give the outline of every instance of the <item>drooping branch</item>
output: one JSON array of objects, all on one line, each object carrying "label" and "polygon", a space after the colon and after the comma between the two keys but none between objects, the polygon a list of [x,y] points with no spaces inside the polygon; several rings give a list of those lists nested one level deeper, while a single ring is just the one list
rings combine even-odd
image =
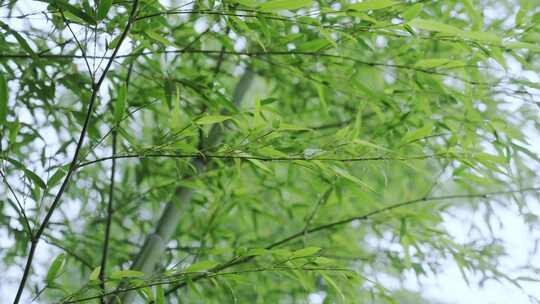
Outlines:
[{"label": "drooping branch", "polygon": [[105,157],[79,164],[78,168],[85,167],[94,164],[113,159],[129,159],[162,158],[185,159],[199,158],[208,159],[227,159],[250,160],[255,160],[269,162],[281,162],[304,161],[319,161],[342,162],[356,162],[379,161],[400,161],[419,160],[441,158],[451,158],[456,157],[446,153],[412,156],[385,156],[363,157],[347,157],[343,158],[335,157],[322,157],[312,156],[314,157],[300,156],[272,157],[264,156],[223,155],[199,153],[197,154],[178,154],[156,153],[152,153],[150,154],[122,154]]},{"label": "drooping branch", "polygon": [[[529,192],[540,192],[540,187],[530,187],[518,189],[498,191],[474,194],[465,194],[451,195],[427,197],[423,197],[394,204],[379,208],[364,214],[347,218],[340,220],[317,226],[306,231],[300,231],[273,243],[264,248],[270,250],[290,242],[305,235],[335,228],[356,221],[365,221],[377,215],[408,206],[433,201],[442,201],[458,199],[464,199],[487,198],[495,196]],[[187,280],[186,275],[190,275],[189,281],[194,282],[224,274],[252,272],[252,270],[229,272],[221,272],[224,270],[234,266],[246,263],[254,259],[256,256],[244,256],[242,257],[236,257],[209,270],[193,276],[194,273],[180,273],[174,276],[181,278],[155,282],[134,286],[130,286],[115,290],[106,293],[106,295],[115,295],[137,290],[143,288],[151,286],[177,284],[165,293],[169,294],[187,285]],[[65,301],[61,303],[80,303],[96,299],[100,296],[91,296],[74,300]]]}]

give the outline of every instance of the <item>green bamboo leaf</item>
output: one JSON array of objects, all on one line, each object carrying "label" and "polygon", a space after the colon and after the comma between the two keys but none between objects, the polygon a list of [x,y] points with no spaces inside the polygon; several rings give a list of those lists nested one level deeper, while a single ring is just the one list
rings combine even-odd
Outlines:
[{"label": "green bamboo leaf", "polygon": [[115,101],[114,114],[114,123],[118,125],[121,121],[123,117],[125,111],[126,103],[126,89],[125,85],[121,85],[118,89],[118,93],[117,97]]},{"label": "green bamboo leaf", "polygon": [[164,289],[160,286],[158,285],[156,288],[155,303],[158,304],[165,304],[165,294]]},{"label": "green bamboo leaf", "polygon": [[267,166],[262,162],[256,159],[248,159],[248,161],[252,163],[257,167],[261,169],[262,169],[267,172],[272,173],[272,172],[268,166]]},{"label": "green bamboo leaf", "polygon": [[184,270],[186,272],[201,272],[212,268],[218,265],[219,265],[219,263],[214,261],[206,260],[208,261],[202,261],[191,265]]},{"label": "green bamboo leaf", "polygon": [[439,68],[449,68],[461,66],[464,66],[466,63],[462,61],[458,60],[454,60],[442,58],[431,58],[429,59],[422,59],[420,60],[415,63],[415,67],[424,69]]},{"label": "green bamboo leaf", "polygon": [[256,0],[234,0],[232,1],[248,7],[255,8],[256,8],[258,4]]},{"label": "green bamboo leaf", "polygon": [[410,25],[416,28],[423,30],[439,32],[447,34],[456,35],[458,35],[463,31],[458,28],[442,23],[436,21],[420,19],[414,19],[408,23],[410,24]]},{"label": "green bamboo leaf", "polygon": [[97,12],[97,19],[100,20],[105,19],[112,5],[112,0],[100,0],[98,5]]},{"label": "green bamboo leaf", "polygon": [[332,42],[327,39],[314,39],[297,45],[297,50],[300,51],[304,51],[315,52],[323,50],[332,45]]},{"label": "green bamboo leaf", "polygon": [[284,123],[280,123],[279,128],[280,131],[308,131],[313,130],[307,127],[291,124]]},{"label": "green bamboo leaf", "polygon": [[17,168],[17,169],[22,170],[29,179],[41,188],[44,189],[46,188],[46,183],[36,174],[32,171],[26,168],[23,164],[16,160],[8,157],[4,157],[0,156],[0,158],[1,158],[9,162]]},{"label": "green bamboo leaf", "polygon": [[49,188],[53,187],[59,183],[62,178],[66,175],[67,171],[65,167],[59,167],[55,172],[49,179],[47,182],[47,188]]},{"label": "green bamboo leaf", "polygon": [[89,281],[97,281],[99,279],[99,275],[101,268],[99,265],[98,267],[94,268],[90,274],[89,279]]},{"label": "green bamboo leaf", "polygon": [[219,123],[233,118],[229,117],[231,116],[217,115],[206,115],[208,116],[203,116],[197,120],[195,122],[198,124],[202,125]]},{"label": "green bamboo leaf", "polygon": [[148,30],[149,31],[145,31],[145,34],[152,39],[165,45],[176,47],[176,45],[163,36],[158,33],[154,31]]},{"label": "green bamboo leaf", "polygon": [[336,261],[325,257],[319,256],[315,258],[314,258],[313,262],[319,265],[324,265],[326,266],[331,265],[335,265],[336,263]]},{"label": "green bamboo leaf", "polygon": [[121,270],[123,271],[118,271],[114,272],[111,274],[111,278],[115,279],[128,278],[136,278],[144,276],[145,274],[144,272],[133,270]]},{"label": "green bamboo leaf", "polygon": [[262,105],[266,105],[271,104],[279,100],[276,98],[267,98],[260,101],[261,106]]},{"label": "green bamboo leaf", "polygon": [[356,3],[349,5],[349,8],[357,11],[361,11],[376,10],[385,8],[393,6],[399,4],[399,2],[391,0],[364,0],[364,1]]},{"label": "green bamboo leaf", "polygon": [[525,42],[517,41],[513,41],[515,42],[510,42],[505,44],[505,47],[509,49],[527,49],[531,51],[538,52],[540,52],[540,46],[535,44]]},{"label": "green bamboo leaf", "polygon": [[[19,133],[21,125],[20,121],[18,119],[14,122],[10,124],[12,125],[9,127],[10,134],[9,135],[9,141],[10,145],[15,145],[16,143],[17,136]],[[0,125],[1,127],[1,122]]]},{"label": "green bamboo leaf", "polygon": [[48,284],[52,284],[57,277],[61,270],[64,265],[66,255],[65,253],[61,253],[54,259],[49,268],[45,278],[45,282]]},{"label": "green bamboo leaf", "polygon": [[39,1],[48,3],[53,7],[58,9],[62,11],[65,11],[70,13],[91,25],[95,25],[98,23],[97,22],[94,17],[93,17],[86,13],[84,11],[77,7],[64,0],[39,0]]},{"label": "green bamboo leaf", "polygon": [[341,301],[345,301],[345,296],[339,287],[331,277],[324,273],[323,272],[319,272],[319,273],[326,283],[332,287],[339,297],[340,297]]},{"label": "green bamboo leaf", "polygon": [[249,250],[242,256],[256,256],[265,255],[271,253],[271,251],[267,249],[263,248],[253,248]]},{"label": "green bamboo leaf", "polygon": [[284,10],[294,10],[302,8],[311,6],[312,4],[312,0],[276,0],[272,1],[269,1],[264,3],[259,6],[260,11],[266,11],[270,12]]},{"label": "green bamboo leaf", "polygon": [[332,168],[337,175],[346,179],[362,187],[364,187],[372,191],[374,191],[374,190],[371,186],[366,183],[362,181],[358,178],[354,176],[345,170],[342,169],[334,166]]},{"label": "green bamboo leaf", "polygon": [[2,73],[0,73],[0,127],[4,125],[6,125],[5,124],[7,120],[8,104],[8,90],[7,81]]},{"label": "green bamboo leaf", "polygon": [[407,222],[406,218],[401,218],[400,231],[399,235],[399,239],[402,240],[405,236],[407,233]]},{"label": "green bamboo leaf", "polygon": [[319,247],[307,247],[295,251],[291,254],[290,259],[297,258],[307,257],[312,256],[316,254],[321,251],[321,248]]},{"label": "green bamboo leaf", "polygon": [[500,38],[496,34],[487,32],[474,32],[464,31],[456,27],[435,21],[430,20],[418,19],[419,18],[411,20],[408,24],[416,28],[423,30],[438,32],[455,36],[466,39],[489,42],[492,43],[500,43]]},{"label": "green bamboo leaf", "polygon": [[421,12],[423,8],[423,4],[422,3],[418,3],[413,5],[412,6],[403,12],[401,14],[402,18],[408,21],[413,19],[417,17]]},{"label": "green bamboo leaf", "polygon": [[149,287],[142,287],[144,288],[139,288],[137,291],[140,296],[141,296],[145,303],[155,303],[154,294],[151,288]]},{"label": "green bamboo leaf", "polygon": [[432,126],[428,124],[421,128],[415,130],[406,134],[403,138],[401,142],[404,144],[405,143],[409,143],[417,140],[423,138],[432,134]]},{"label": "green bamboo leaf", "polygon": [[373,148],[387,152],[393,152],[393,151],[379,145],[374,144],[368,141],[363,140],[359,139],[355,139],[354,138],[353,143]]},{"label": "green bamboo leaf", "polygon": [[0,21],[0,27],[4,29],[7,32],[13,35],[21,47],[23,49],[30,55],[35,58],[37,58],[37,56],[24,37],[20,35],[17,31],[11,29],[7,24]]}]

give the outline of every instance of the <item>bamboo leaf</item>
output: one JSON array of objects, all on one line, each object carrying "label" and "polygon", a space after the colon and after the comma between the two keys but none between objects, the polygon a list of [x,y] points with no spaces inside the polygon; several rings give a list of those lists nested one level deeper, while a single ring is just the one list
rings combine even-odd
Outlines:
[{"label": "bamboo leaf", "polygon": [[51,6],[56,8],[62,11],[65,11],[70,13],[91,25],[95,25],[98,23],[97,22],[93,17],[86,13],[78,7],[75,6],[64,0],[37,0],[39,1],[49,3]]},{"label": "bamboo leaf", "polygon": [[349,4],[349,8],[357,11],[361,11],[376,10],[385,8],[393,6],[399,4],[399,2],[391,0],[363,0],[365,1],[355,3],[350,5]]},{"label": "bamboo leaf", "polygon": [[401,14],[404,19],[408,21],[409,21],[417,17],[421,12],[423,8],[423,4],[422,3],[418,3],[413,5],[412,6],[403,12]]},{"label": "bamboo leaf", "polygon": [[66,254],[65,253],[61,253],[54,259],[49,268],[45,278],[45,282],[48,284],[52,284],[54,281],[58,276],[58,275],[61,271],[64,264],[66,258]]},{"label": "bamboo leaf", "polygon": [[157,286],[156,288],[156,292],[155,299],[156,299],[155,303],[158,304],[165,304],[165,294],[164,290],[161,286]]},{"label": "bamboo leaf", "polygon": [[163,36],[158,33],[154,31],[148,30],[149,31],[145,31],[145,34],[152,39],[165,45],[170,46],[176,47],[176,45]]},{"label": "bamboo leaf", "polygon": [[307,247],[295,251],[291,254],[290,258],[292,259],[295,258],[299,258],[312,256],[316,254],[321,251],[321,248],[319,247]]},{"label": "bamboo leaf", "polygon": [[308,7],[312,5],[312,0],[275,0],[273,1],[269,1],[259,5],[259,9],[262,11],[267,11],[269,12],[285,10],[296,10],[301,8]]},{"label": "bamboo leaf", "polygon": [[326,274],[322,272],[319,272],[320,274],[328,285],[330,285],[332,288],[337,294],[342,301],[345,301],[345,296],[341,290],[332,278]]},{"label": "bamboo leaf", "polygon": [[26,168],[23,164],[16,160],[8,157],[4,157],[0,156],[0,157],[9,162],[17,168],[17,169],[22,170],[29,179],[41,188],[44,189],[46,188],[46,183],[36,174],[32,171]]},{"label": "bamboo leaf", "polygon": [[111,278],[115,279],[130,278],[135,278],[142,277],[145,275],[144,272],[133,270],[121,270],[123,271],[118,271],[114,272],[111,274]]},{"label": "bamboo leaf", "polygon": [[184,270],[184,272],[201,272],[212,268],[220,264],[214,261],[206,260],[208,261],[202,261],[191,265]]},{"label": "bamboo leaf", "polygon": [[67,171],[65,167],[59,167],[55,172],[48,180],[46,185],[48,189],[49,188],[53,187],[59,183],[65,175],[66,175]]},{"label": "bamboo leaf", "polygon": [[94,268],[90,274],[89,279],[89,281],[97,281],[99,279],[99,275],[101,268],[99,265],[98,267]]},{"label": "bamboo leaf", "polygon": [[97,14],[97,19],[99,20],[103,20],[107,15],[112,5],[112,0],[100,0],[98,5]]},{"label": "bamboo leaf", "polygon": [[7,113],[8,111],[8,89],[7,82],[3,74],[0,73],[0,127],[6,124]]},{"label": "bamboo leaf", "polygon": [[272,171],[262,162],[256,159],[252,159],[248,158],[248,161],[255,165],[257,167],[261,169],[262,169],[267,172],[272,173]]},{"label": "bamboo leaf", "polygon": [[114,122],[116,125],[120,123],[123,117],[125,111],[126,103],[126,89],[125,85],[121,85],[118,89],[118,93],[117,97],[115,101],[114,112]]},{"label": "bamboo leaf", "polygon": [[28,43],[25,38],[16,31],[11,29],[7,24],[0,21],[0,27],[2,28],[9,33],[13,35],[23,50],[24,50],[30,55],[34,58],[37,58],[35,53]]},{"label": "bamboo leaf", "polygon": [[197,120],[196,119],[196,123],[202,125],[219,123],[233,118],[229,117],[231,116],[217,115],[206,115],[208,116],[203,116]]}]

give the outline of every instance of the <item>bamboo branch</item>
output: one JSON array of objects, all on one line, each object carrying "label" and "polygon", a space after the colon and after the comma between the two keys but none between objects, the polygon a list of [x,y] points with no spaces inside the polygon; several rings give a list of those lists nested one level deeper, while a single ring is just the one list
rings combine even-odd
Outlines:
[{"label": "bamboo branch", "polygon": [[452,154],[444,153],[412,156],[408,157],[392,156],[357,157],[347,157],[343,158],[335,157],[322,157],[312,156],[314,157],[300,156],[274,157],[262,156],[223,155],[198,153],[199,154],[181,154],[154,153],[150,154],[127,154],[113,155],[82,163],[77,167],[80,168],[112,159],[126,159],[135,158],[139,159],[152,158],[159,158],[188,159],[196,158],[217,159],[258,160],[268,162],[280,162],[303,161],[321,161],[344,162],[385,161],[398,161],[419,160],[441,158],[452,158]]},{"label": "bamboo branch", "polygon": [[18,304],[20,299],[30,272],[31,267],[35,252],[41,236],[46,228],[55,210],[58,206],[63,195],[77,167],[78,157],[83,145],[92,114],[94,105],[100,88],[113,62],[119,51],[121,46],[129,31],[133,23],[138,6],[139,0],[134,0],[131,12],[127,23],[120,37],[118,44],[114,50],[102,74],[97,83],[93,83],[91,96],[86,114],[85,119],[73,157],[69,165],[68,171],[43,221],[34,235],[31,241],[29,253],[26,262],[23,274],[13,303]]},{"label": "bamboo branch", "polygon": [[[429,197],[423,197],[416,199],[398,203],[379,208],[359,216],[355,216],[314,227],[306,232],[302,230],[285,238],[266,246],[265,249],[269,250],[277,247],[308,234],[338,227],[356,220],[361,221],[367,220],[374,216],[403,207],[425,202],[441,200],[487,198],[494,196],[509,194],[529,192],[540,192],[540,187],[521,188],[521,189],[497,191],[485,193],[437,196]],[[242,257],[236,257],[205,272],[186,273],[186,272],[174,275],[181,278],[164,280],[153,282],[146,284],[126,287],[105,293],[109,296],[137,290],[142,288],[161,285],[178,284],[165,293],[170,294],[180,288],[187,286],[187,279],[191,282],[195,282],[200,280],[228,274],[237,274],[253,272],[260,272],[260,269],[251,269],[228,272],[221,271],[233,266],[246,263],[254,259],[256,256],[246,256]],[[90,296],[80,299],[60,302],[65,304],[72,303],[80,303],[99,298],[99,296]],[[304,268],[304,270],[314,269],[323,270],[332,270],[349,271],[351,270],[340,268]],[[278,267],[271,269],[280,270],[292,269],[289,267]]]},{"label": "bamboo branch", "polygon": [[[110,232],[113,214],[114,212],[113,208],[114,186],[115,181],[116,161],[117,160],[113,159],[112,164],[110,180],[109,189],[109,193],[107,209],[107,215],[105,232],[101,263],[100,270],[99,274],[100,286],[104,293],[106,289],[105,282],[105,277],[106,271],[109,246]],[[113,132],[112,137],[112,148],[113,154],[115,153],[117,144],[117,136],[116,132]],[[105,300],[102,296],[99,301],[103,304],[105,304]]]}]

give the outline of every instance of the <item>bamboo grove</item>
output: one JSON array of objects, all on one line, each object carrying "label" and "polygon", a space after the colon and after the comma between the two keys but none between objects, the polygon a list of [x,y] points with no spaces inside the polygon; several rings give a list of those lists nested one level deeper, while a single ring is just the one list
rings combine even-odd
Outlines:
[{"label": "bamboo grove", "polygon": [[[520,287],[522,283],[538,279],[535,265],[521,265],[527,274],[506,272],[500,263],[507,250],[492,228],[505,224],[501,214],[512,213],[533,229],[538,226],[538,146],[540,77],[540,3],[532,0],[366,0],[362,1],[258,0],[114,0],[3,0],[0,4],[0,247],[3,301],[21,303],[307,303],[311,294],[323,294],[324,303],[434,303],[419,291],[390,283],[438,276],[447,260],[459,266],[464,281],[472,285],[492,280]],[[471,230],[468,242],[459,242],[445,223],[453,216]],[[481,217],[480,222],[458,217],[464,212]]]}]

